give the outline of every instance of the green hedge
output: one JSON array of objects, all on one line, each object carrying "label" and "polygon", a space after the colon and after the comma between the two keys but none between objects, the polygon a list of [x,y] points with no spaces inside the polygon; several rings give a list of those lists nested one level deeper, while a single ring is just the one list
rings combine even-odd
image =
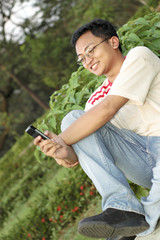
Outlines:
[{"label": "green hedge", "polygon": [[149,48],[158,56],[160,56],[160,13],[158,12],[154,12],[150,14],[143,17],[138,18],[133,21],[130,21],[126,24],[118,31],[123,49],[123,53],[125,54],[132,48],[138,46],[145,46]]}]

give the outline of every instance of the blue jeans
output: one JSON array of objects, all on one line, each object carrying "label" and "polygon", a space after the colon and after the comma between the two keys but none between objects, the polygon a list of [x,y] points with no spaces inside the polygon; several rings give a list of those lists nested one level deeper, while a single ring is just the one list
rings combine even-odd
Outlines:
[{"label": "blue jeans", "polygon": [[[147,235],[154,231],[158,220],[160,217],[160,137],[152,137],[154,136],[147,137],[138,135],[131,131],[124,129],[119,129],[109,122],[92,134],[73,145],[74,150],[78,157],[80,165],[88,176],[93,182],[96,188],[102,197],[102,209],[103,211],[108,208],[112,208],[136,212],[145,215],[146,219],[150,226],[148,230],[138,235],[140,236]],[[127,179],[138,185],[150,188],[150,192],[148,197],[143,197],[140,202],[136,197],[129,185]],[[62,131],[63,131],[85,112],[80,110],[75,110],[66,115],[62,122]]]}]

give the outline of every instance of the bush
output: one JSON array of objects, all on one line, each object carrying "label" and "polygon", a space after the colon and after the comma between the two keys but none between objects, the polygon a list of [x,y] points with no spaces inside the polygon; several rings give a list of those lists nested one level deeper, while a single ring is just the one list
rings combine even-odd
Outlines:
[{"label": "bush", "polygon": [[[100,86],[104,79],[104,75],[99,77],[94,75],[81,67],[77,71],[72,74],[68,84],[63,85],[61,89],[53,93],[50,99],[50,110],[48,114],[41,124],[39,126],[42,130],[47,129],[56,133],[60,133],[60,125],[61,121],[66,114],[70,111],[76,109],[84,109],[84,105],[91,94],[96,88]],[[144,17],[141,17],[132,21],[130,21],[121,28],[120,28],[118,32],[122,46],[123,54],[126,55],[129,50],[134,47],[139,46],[145,46],[149,48],[158,56],[160,56],[160,13],[154,12]]]},{"label": "bush", "polygon": [[149,48],[158,56],[160,56],[160,13],[154,12],[150,14],[143,17],[138,18],[133,21],[130,21],[121,28],[118,32],[121,41],[123,52],[125,55],[132,48],[138,46],[145,46]]}]

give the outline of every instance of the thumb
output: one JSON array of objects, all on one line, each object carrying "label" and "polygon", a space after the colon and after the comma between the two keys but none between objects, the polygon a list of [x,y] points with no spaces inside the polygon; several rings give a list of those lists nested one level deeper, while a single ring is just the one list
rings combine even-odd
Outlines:
[{"label": "thumb", "polygon": [[48,131],[47,129],[44,133],[46,134],[44,135],[47,135],[50,139],[51,137],[51,139],[56,137],[57,135],[53,133]]}]

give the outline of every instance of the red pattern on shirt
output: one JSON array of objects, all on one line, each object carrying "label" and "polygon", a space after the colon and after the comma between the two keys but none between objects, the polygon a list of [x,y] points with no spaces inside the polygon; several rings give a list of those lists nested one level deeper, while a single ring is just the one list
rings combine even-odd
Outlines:
[{"label": "red pattern on shirt", "polygon": [[107,86],[102,85],[99,91],[96,91],[91,97],[88,101],[89,103],[93,105],[95,102],[96,101],[108,94],[109,90],[111,89],[112,83],[108,81],[108,82]]}]

